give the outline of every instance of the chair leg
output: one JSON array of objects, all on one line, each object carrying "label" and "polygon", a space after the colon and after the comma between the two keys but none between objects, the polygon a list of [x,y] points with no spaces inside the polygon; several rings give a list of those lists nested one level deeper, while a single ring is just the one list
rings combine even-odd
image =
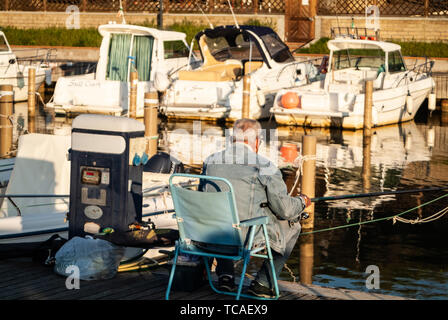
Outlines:
[{"label": "chair leg", "polygon": [[237,294],[230,292],[225,292],[217,289],[213,284],[212,278],[208,262],[208,258],[206,257],[204,257],[205,268],[206,268],[208,280],[209,280],[209,284],[213,291],[219,294],[223,294],[235,296]]},{"label": "chair leg", "polygon": [[241,295],[242,290],[247,266],[250,260],[250,253],[248,252],[244,258],[244,262],[242,271],[239,284],[237,293],[236,298],[236,300],[239,300]]},{"label": "chair leg", "polygon": [[218,293],[222,293],[220,291],[216,289],[212,282],[212,278],[210,270],[210,267],[208,262],[208,258],[206,257],[204,257],[204,261],[205,267],[207,273],[207,277],[211,288],[212,288],[212,290]]},{"label": "chair leg", "polygon": [[275,299],[278,299],[280,295],[279,292],[276,272],[273,261],[273,257],[269,243],[269,240],[266,226],[264,223],[262,226],[266,244],[266,248],[270,266],[272,275],[275,293]]},{"label": "chair leg", "polygon": [[173,265],[171,270],[168,285],[167,290],[165,296],[165,300],[169,300],[169,296],[175,272],[177,260],[178,258],[179,247],[177,243],[176,242],[176,246],[175,255],[173,261]]}]

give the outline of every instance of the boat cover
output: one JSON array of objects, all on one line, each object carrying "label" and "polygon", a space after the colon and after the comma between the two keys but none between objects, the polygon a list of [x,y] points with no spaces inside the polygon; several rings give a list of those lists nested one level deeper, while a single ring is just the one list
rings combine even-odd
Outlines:
[{"label": "boat cover", "polygon": [[[70,163],[67,158],[68,150],[71,144],[70,136],[64,136],[40,134],[34,133],[20,136],[19,141],[19,145],[14,167],[6,190],[6,194],[54,194],[69,195]],[[18,215],[17,205],[22,216],[30,214],[44,214],[52,212],[68,212],[68,198],[13,198],[15,205],[10,201],[6,199],[4,200],[0,210],[0,218],[9,217],[14,217]]]}]

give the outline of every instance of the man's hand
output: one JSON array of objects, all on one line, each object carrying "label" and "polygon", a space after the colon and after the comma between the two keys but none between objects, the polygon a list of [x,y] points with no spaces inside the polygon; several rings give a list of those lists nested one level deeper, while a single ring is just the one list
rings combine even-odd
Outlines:
[{"label": "man's hand", "polygon": [[309,207],[311,204],[311,200],[308,196],[304,194],[300,194],[299,196],[302,200],[305,205],[305,208]]}]

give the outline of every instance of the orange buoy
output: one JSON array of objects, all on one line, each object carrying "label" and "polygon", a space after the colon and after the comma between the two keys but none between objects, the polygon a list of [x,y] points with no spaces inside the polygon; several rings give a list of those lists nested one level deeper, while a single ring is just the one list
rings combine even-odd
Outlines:
[{"label": "orange buoy", "polygon": [[301,108],[301,104],[300,97],[294,92],[288,92],[284,94],[283,94],[281,99],[281,103],[284,108],[288,109]]},{"label": "orange buoy", "polygon": [[282,147],[280,149],[281,156],[285,161],[289,163],[293,163],[298,156],[298,149],[296,144],[290,143],[283,143]]}]

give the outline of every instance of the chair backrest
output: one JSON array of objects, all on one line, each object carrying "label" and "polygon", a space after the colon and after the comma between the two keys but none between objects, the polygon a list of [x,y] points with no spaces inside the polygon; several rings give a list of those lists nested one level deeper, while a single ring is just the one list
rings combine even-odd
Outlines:
[{"label": "chair backrest", "polygon": [[[229,181],[223,178],[199,175],[183,174],[173,174],[170,178],[169,183],[177,219],[178,223],[180,240],[191,240],[216,245],[243,246],[241,232],[239,228],[239,219],[232,185]],[[175,185],[172,180],[176,177],[187,177],[213,181],[221,181],[229,187],[227,191],[210,192],[190,190],[179,185]]]}]

